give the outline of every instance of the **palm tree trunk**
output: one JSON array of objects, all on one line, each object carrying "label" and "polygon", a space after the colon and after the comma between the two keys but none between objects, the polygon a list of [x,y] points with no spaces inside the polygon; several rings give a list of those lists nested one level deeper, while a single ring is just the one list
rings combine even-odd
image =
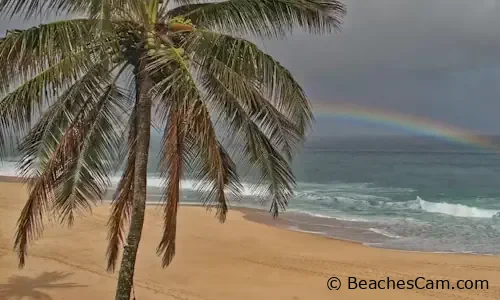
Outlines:
[{"label": "palm tree trunk", "polygon": [[115,300],[129,300],[133,284],[135,264],[144,222],[147,192],[147,169],[150,139],[151,109],[151,100],[147,93],[148,93],[152,85],[150,79],[142,75],[146,72],[141,72],[141,67],[135,75],[137,84],[136,119],[136,127],[137,131],[136,144],[135,176],[134,181],[134,195],[130,226],[120,268]]}]

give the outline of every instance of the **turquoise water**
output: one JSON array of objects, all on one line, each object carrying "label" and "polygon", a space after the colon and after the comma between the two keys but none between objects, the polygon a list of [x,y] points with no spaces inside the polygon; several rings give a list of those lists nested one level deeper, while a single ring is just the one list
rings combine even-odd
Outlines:
[{"label": "turquoise water", "polygon": [[[427,138],[378,137],[374,138],[345,138],[311,139],[295,160],[294,169],[298,184],[295,196],[288,209],[297,214],[315,216],[325,220],[333,218],[346,221],[349,227],[360,228],[385,236],[383,240],[360,240],[373,246],[412,250],[500,254],[500,155],[482,149],[449,143]],[[157,201],[161,195],[161,182],[156,173],[158,163],[157,152],[159,141],[154,140],[150,165],[149,196],[151,201]],[[259,205],[260,199],[253,193],[249,183],[245,184],[244,196],[241,202],[232,205],[267,208]],[[194,191],[196,182],[188,179],[183,182],[183,202],[198,203],[198,196]],[[13,162],[1,165],[0,174],[12,174]],[[247,183],[252,179],[243,178]]]}]

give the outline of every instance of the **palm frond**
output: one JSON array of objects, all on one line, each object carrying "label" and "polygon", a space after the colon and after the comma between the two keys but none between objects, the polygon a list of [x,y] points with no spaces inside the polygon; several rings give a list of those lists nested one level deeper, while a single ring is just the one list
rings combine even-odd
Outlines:
[{"label": "palm frond", "polygon": [[62,181],[56,193],[54,208],[58,212],[62,222],[67,222],[70,226],[73,222],[75,213],[81,211],[90,211],[93,204],[101,199],[110,183],[109,176],[120,163],[120,157],[116,156],[119,152],[121,138],[119,131],[123,110],[121,106],[123,95],[114,83],[105,88],[102,95],[89,111],[87,117],[81,119],[81,126],[76,127],[76,135],[79,139],[72,142],[68,168],[60,174]]},{"label": "palm frond", "polygon": [[[270,210],[275,218],[278,214],[280,209],[284,210],[293,194],[293,189],[295,186],[295,180],[291,169],[288,162],[279,152],[275,147],[268,136],[262,131],[258,124],[254,123],[259,119],[252,118],[242,104],[237,90],[233,91],[227,87],[211,73],[205,73],[201,81],[202,88],[206,93],[205,97],[206,101],[211,104],[212,110],[218,112],[223,120],[222,127],[226,128],[226,135],[232,135],[244,148],[244,155],[252,166],[257,166],[260,171],[260,177],[256,186],[265,198],[271,198],[271,206]],[[235,87],[239,85],[232,85]]]},{"label": "palm frond", "polygon": [[168,2],[170,2],[175,6],[177,7],[180,6],[193,4],[197,4],[201,2],[211,2],[207,0],[171,0]]},{"label": "palm frond", "polygon": [[194,10],[192,5],[185,8],[176,8],[176,11],[186,11],[183,16],[190,19],[197,26],[236,35],[253,35],[259,37],[282,37],[292,32],[294,28],[299,28],[315,34],[329,33],[340,28],[342,18],[345,13],[345,6],[337,0],[298,0],[294,1],[284,0],[230,0],[198,6]]},{"label": "palm frond", "polygon": [[277,61],[262,51],[254,44],[246,40],[208,31],[197,31],[191,35],[186,46],[189,52],[193,54],[193,59],[201,64],[204,70],[225,78],[230,73],[250,83],[281,113],[295,125],[302,137],[310,127],[313,119],[312,110],[308,99],[300,85],[296,82],[291,73]]},{"label": "palm frond", "polygon": [[164,210],[164,227],[161,240],[157,248],[157,254],[162,256],[162,266],[165,267],[169,265],[175,254],[175,249],[177,218],[178,206],[180,199],[180,188],[183,166],[186,161],[184,145],[184,137],[185,133],[182,115],[173,109],[169,114],[169,118],[165,132],[165,136],[162,150],[160,167],[162,171],[162,176],[166,178],[164,200],[167,202]]},{"label": "palm frond", "polygon": [[101,61],[91,66],[84,75],[77,79],[69,88],[64,91],[44,113],[33,128],[29,128],[31,121],[30,107],[33,105],[28,99],[19,98],[24,102],[16,103],[13,107],[6,106],[3,115],[5,133],[9,130],[22,135],[25,129],[29,129],[29,131],[20,147],[22,162],[20,166],[23,175],[27,177],[31,176],[31,170],[36,169],[38,160],[42,167],[47,163],[53,151],[57,145],[63,131],[76,115],[88,98],[99,95],[101,88],[101,83],[106,82],[110,79],[110,75],[111,71]]},{"label": "palm frond", "polygon": [[[213,95],[216,93],[231,93],[233,97],[241,106],[245,111],[253,122],[258,125],[261,129],[289,160],[291,160],[295,150],[302,141],[304,136],[297,128],[296,125],[287,118],[272,105],[269,100],[264,97],[255,85],[246,78],[241,76],[224,64],[215,62],[211,65],[217,69],[205,69],[199,70],[202,76],[201,80],[209,95]],[[226,108],[222,105],[213,108],[217,113]],[[215,101],[211,101],[212,105],[217,105]]]},{"label": "palm frond", "polygon": [[0,59],[5,61],[0,67],[0,156],[5,154],[7,146],[17,144],[14,133],[23,134],[31,125],[31,119],[39,116],[43,108],[49,106],[51,101],[58,97],[60,93],[70,86],[96,64],[108,59],[105,50],[110,49],[118,49],[117,43],[109,39],[95,39],[91,42],[87,42],[92,36],[89,31],[92,23],[87,20],[73,20],[50,23],[22,31],[11,32],[0,42]]},{"label": "palm frond", "polygon": [[46,16],[48,15],[55,16],[88,15],[94,19],[103,19],[107,15],[112,13],[113,9],[122,8],[133,9],[132,4],[136,4],[144,1],[128,0],[71,0],[0,0],[0,8],[1,16],[6,17],[20,16],[26,19],[31,19],[38,15]]},{"label": "palm frond", "polygon": [[125,226],[129,222],[131,214],[134,191],[135,160],[136,156],[135,142],[136,138],[136,126],[135,107],[131,115],[129,124],[128,143],[128,153],[126,166],[114,195],[111,207],[111,214],[108,221],[108,245],[106,254],[107,260],[107,272],[114,272],[120,249],[120,246],[124,244]]},{"label": "palm frond", "polygon": [[0,75],[7,76],[2,78],[0,91],[4,91],[6,84],[11,83],[15,80],[26,80],[63,59],[72,55],[81,50],[92,51],[96,46],[105,44],[109,36],[98,36],[94,30],[97,20],[81,19],[74,19],[49,23],[23,30],[18,30],[8,31],[7,35],[0,41],[0,59],[5,62],[0,66]]},{"label": "palm frond", "polygon": [[[199,102],[188,99],[200,99],[209,107],[211,112],[222,113],[226,120],[227,135],[239,136],[241,131],[245,145],[245,153],[251,164],[259,166],[261,171],[260,182],[267,186],[264,193],[271,196],[272,200],[271,210],[275,217],[280,208],[284,209],[289,199],[293,196],[294,178],[290,167],[287,162],[264,133],[260,129],[256,122],[260,124],[264,130],[273,135],[274,140],[280,142],[286,138],[277,138],[281,132],[277,130],[269,130],[276,122],[280,123],[278,111],[272,109],[262,96],[255,98],[258,94],[237,77],[227,72],[228,68],[216,68],[213,59],[209,59],[201,61],[201,68],[191,70],[195,73],[201,72],[201,80],[194,80],[185,63],[172,72],[156,86],[156,90],[166,99],[164,103],[175,103],[181,110],[184,115],[187,110],[191,116],[198,114],[204,110],[194,109]],[[196,43],[188,40],[186,44],[187,52],[192,55],[193,60],[204,57],[196,51],[208,48],[201,46],[191,46]],[[258,76],[240,72],[248,82],[254,82]],[[218,77],[228,82],[232,86],[233,92],[222,84]],[[227,61],[226,65],[231,66],[233,70],[239,70],[234,65]],[[201,85],[202,96],[197,86],[198,81]],[[208,130],[202,133],[206,138]],[[200,138],[201,134],[197,134],[195,140]],[[247,110],[255,115],[250,116]],[[188,116],[184,119],[191,120]],[[171,260],[171,255],[166,257]],[[163,246],[162,250],[168,248]],[[217,174],[224,174],[222,171]],[[189,110],[182,107],[191,108]],[[206,147],[206,143],[202,146]]]},{"label": "palm frond", "polygon": [[186,62],[176,51],[168,51],[163,55],[156,55],[149,63],[149,69],[158,70],[158,73],[174,68],[172,74],[160,81],[155,87],[156,95],[160,95],[163,102],[164,111],[168,116],[166,135],[161,155],[162,159],[161,168],[167,180],[165,197],[167,202],[165,210],[165,224],[163,237],[157,249],[158,254],[163,256],[163,265],[167,266],[171,261],[175,253],[175,237],[177,208],[180,195],[179,186],[182,175],[182,170],[189,165],[187,157],[192,157],[193,148],[197,149],[199,166],[197,175],[203,183],[197,188],[208,191],[204,196],[204,204],[209,205],[214,198],[217,203],[217,215],[220,221],[224,221],[228,207],[226,195],[226,190],[237,195],[241,193],[241,186],[237,178],[234,165],[230,158],[218,142],[208,111],[200,98],[201,94]]},{"label": "palm frond", "polygon": [[[213,56],[201,54],[202,49],[206,49],[204,40],[198,40],[194,42],[189,44],[188,49],[193,51],[193,60],[197,65],[197,74],[201,74],[201,80],[210,94],[230,92],[250,117],[263,131],[288,159],[292,158],[295,150],[303,140],[305,131],[312,118],[312,114],[306,98],[301,96],[299,101],[290,101],[290,99],[277,97],[278,93],[269,93],[263,79],[266,73],[259,74],[253,62],[242,62],[245,56],[254,57],[254,55],[248,54],[244,48],[235,54],[243,53],[242,59],[234,58],[229,59],[224,55],[219,55],[227,61],[218,60],[218,55],[228,49],[213,47],[207,54],[215,53]],[[212,101],[213,108],[218,112],[227,108],[218,105]],[[299,114],[292,114],[291,109],[300,110]],[[301,92],[300,86],[297,85],[296,91]],[[288,89],[286,93],[292,93]]]},{"label": "palm frond", "polygon": [[203,8],[209,6],[213,4],[212,2],[208,3],[186,3],[183,5],[178,6],[171,9],[162,14],[163,18],[161,19],[164,21],[178,17],[182,16],[187,15],[192,12],[196,11],[201,8]]},{"label": "palm frond", "polygon": [[175,246],[177,219],[178,204],[180,200],[180,187],[183,170],[188,164],[188,150],[186,146],[186,118],[190,103],[199,98],[199,91],[194,83],[185,60],[173,49],[164,53],[152,56],[147,64],[146,69],[159,79],[152,90],[152,96],[160,102],[156,104],[160,110],[160,115],[166,124],[160,157],[160,171],[162,176],[166,181],[163,199],[166,203],[164,211],[164,228],[162,238],[157,248],[157,254],[162,256],[162,264],[165,268],[172,260],[175,253]]},{"label": "palm frond", "polygon": [[[63,91],[74,84],[75,80],[91,70],[96,64],[87,51],[82,51],[70,56],[51,66],[32,78],[25,81],[0,98],[0,115],[3,123],[0,127],[0,131],[7,131],[7,128],[13,129],[18,133],[24,132],[25,128],[30,126],[32,119],[39,116],[44,108],[50,105],[59,95]],[[0,148],[4,147],[6,143],[0,139]],[[97,65],[101,65],[102,62],[98,62]],[[102,68],[100,72],[106,72]],[[90,73],[95,75],[95,71]]]},{"label": "palm frond", "polygon": [[[76,102],[80,104],[71,110],[67,109],[61,109],[66,113],[74,111],[74,115],[60,114],[69,120],[61,121],[60,126],[66,124],[66,127],[61,128],[47,135],[46,130],[54,129],[47,125],[52,125],[47,119],[43,120],[35,127],[38,131],[30,134],[23,144],[26,148],[21,148],[22,152],[29,157],[40,150],[37,146],[33,146],[28,142],[30,138],[37,142],[42,137],[54,140],[45,144],[46,148],[44,153],[40,156],[40,166],[36,177],[31,179],[30,195],[18,221],[15,240],[15,247],[18,253],[20,267],[24,266],[28,243],[38,238],[43,230],[43,217],[52,206],[59,212],[59,216],[64,220],[71,222],[73,218],[74,209],[81,208],[89,208],[88,199],[100,199],[107,183],[107,177],[113,168],[117,158],[113,156],[117,151],[119,139],[117,132],[119,121],[119,115],[124,109],[118,109],[119,103],[114,97],[120,97],[114,93],[114,88],[109,85],[106,89],[98,88],[93,81],[94,90],[88,91],[88,98]],[[83,96],[75,91],[75,96]],[[89,78],[97,79],[90,75]],[[104,83],[100,81],[99,86]]]},{"label": "palm frond", "polygon": [[215,200],[217,209],[216,215],[221,223],[225,221],[228,208],[228,200],[226,194],[230,194],[238,199],[241,195],[242,187],[236,172],[236,166],[229,155],[218,141],[211,119],[210,115],[204,103],[199,99],[192,107],[186,119],[188,134],[197,154],[197,164],[191,168],[196,172],[196,177],[200,183],[199,189],[205,192],[202,203],[210,208]]}]

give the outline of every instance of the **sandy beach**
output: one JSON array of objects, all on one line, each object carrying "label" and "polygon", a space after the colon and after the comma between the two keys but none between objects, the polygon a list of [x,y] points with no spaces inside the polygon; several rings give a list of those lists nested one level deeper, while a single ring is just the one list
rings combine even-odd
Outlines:
[{"label": "sandy beach", "polygon": [[[331,239],[323,236],[291,231],[270,225],[274,221],[269,217],[244,216],[252,211],[230,211],[226,224],[221,224],[201,207],[182,206],[180,210],[177,255],[169,269],[162,269],[155,253],[162,225],[160,208],[148,207],[146,222],[136,270],[136,299],[228,300],[265,299],[282,300],[339,299],[353,300],[360,299],[403,299],[407,300],[420,299],[500,299],[500,257],[487,256],[406,252],[372,248],[355,243]],[[96,208],[91,216],[79,217],[72,229],[48,225],[43,238],[31,248],[26,266],[22,271],[17,268],[16,254],[12,251],[15,223],[27,195],[22,185],[15,182],[0,182],[0,299],[36,299],[45,300],[68,299],[113,299],[117,275],[105,272],[106,223],[109,206],[104,204]],[[384,280],[379,286],[384,287],[387,279],[409,281],[422,276],[426,280],[450,280],[450,289],[414,289],[408,290],[386,289],[348,289],[348,277],[355,277],[359,280]],[[483,289],[461,290],[455,284],[460,280],[488,280],[488,288],[483,282]],[[327,279],[336,276],[343,283],[339,290],[328,290]],[[426,286],[421,280],[418,286]],[[249,221],[259,219],[261,223]]]}]

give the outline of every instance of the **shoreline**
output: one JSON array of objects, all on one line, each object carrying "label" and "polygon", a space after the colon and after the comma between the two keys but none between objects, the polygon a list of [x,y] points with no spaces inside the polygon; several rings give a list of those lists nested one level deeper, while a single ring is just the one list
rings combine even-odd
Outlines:
[{"label": "shoreline", "polygon": [[[282,226],[278,223],[286,223],[286,221],[280,220],[273,220],[271,216],[264,216],[267,211],[254,208],[232,208],[244,213],[243,218],[249,221],[273,227],[283,228],[290,231],[324,237],[330,239],[343,242],[356,244],[365,247],[405,253],[426,253],[433,254],[456,255],[468,255],[475,256],[496,257],[500,257],[499,255],[494,254],[480,253],[444,251],[418,250],[401,249],[385,247],[377,247],[361,241],[327,234],[320,232],[296,229]],[[346,222],[332,217],[327,220],[333,220],[337,222]],[[307,216],[307,218],[316,219],[328,219],[324,218],[311,216]],[[258,216],[256,219],[255,214],[263,217],[260,221]],[[374,233],[385,237],[385,235]],[[287,214],[286,212],[280,215]]]},{"label": "shoreline", "polygon": [[[369,248],[380,249],[386,251],[390,251],[406,253],[415,253],[432,254],[455,255],[481,256],[488,257],[500,257],[500,255],[484,253],[478,253],[451,251],[412,250],[408,249],[402,249],[386,247],[378,247],[362,241],[346,238],[315,231],[303,230],[289,226],[289,219],[284,217],[291,214],[298,215],[302,215],[300,212],[288,211],[280,213],[280,217],[276,219],[273,218],[265,208],[260,209],[254,207],[234,206],[229,209],[229,214],[232,211],[236,211],[241,213],[244,220],[274,228],[280,228],[288,231],[306,234],[329,239],[346,243],[354,244]],[[305,218],[309,218],[312,220],[319,220],[324,219],[339,223],[348,222],[334,217],[322,217],[312,216],[304,214]],[[180,202],[180,206],[191,207],[198,207],[206,210],[206,207],[199,203],[185,202]],[[147,202],[147,206],[158,206],[156,201],[150,202]],[[387,236],[374,232],[371,234],[388,238]],[[112,200],[104,200],[104,204],[109,204]],[[305,226],[310,225],[307,222]]]},{"label": "shoreline", "polygon": [[[457,254],[452,256],[425,252],[390,251],[325,236],[284,229],[289,216],[286,212],[283,219],[274,219],[265,210],[232,207],[225,224],[218,223],[213,211],[208,213],[199,205],[182,205],[179,209],[175,260],[166,268],[162,268],[156,249],[162,237],[163,223],[162,211],[149,203],[135,269],[134,290],[137,299],[160,300],[253,300],[258,299],[325,300],[334,298],[356,300],[440,300],[444,299],[481,300],[497,300],[500,293],[500,257]],[[118,269],[113,273],[106,272],[107,225],[109,214],[109,203],[94,207],[92,213],[77,217],[71,228],[48,223],[41,239],[30,245],[26,266],[22,269],[18,268],[16,253],[12,249],[17,219],[27,196],[26,188],[12,180],[0,184],[0,299],[12,300],[25,297],[52,300],[75,299],[110,299],[114,298]],[[447,289],[401,289],[389,288],[380,290],[347,288],[347,283],[352,277],[362,280],[413,280],[420,277],[430,280],[448,280],[452,284],[462,280],[488,280],[488,288],[471,290]],[[342,289],[333,291],[325,286],[330,277],[342,281]]]},{"label": "shoreline", "polygon": [[[451,251],[416,250],[408,249],[394,248],[374,245],[385,241],[398,239],[372,230],[373,228],[352,227],[348,224],[353,223],[359,224],[363,222],[348,221],[332,217],[322,217],[310,215],[306,212],[290,211],[282,212],[277,219],[272,218],[264,206],[262,208],[239,206],[232,205],[229,212],[233,211],[237,211],[243,214],[243,218],[248,221],[272,227],[282,228],[289,231],[324,237],[329,239],[361,245],[365,247],[399,252],[418,253],[465,255],[492,257],[499,257],[498,254]],[[26,184],[22,177],[11,176],[4,176],[0,175],[0,183],[13,183]],[[189,206],[205,208],[202,204],[193,202],[180,202],[181,206]],[[148,201],[146,206],[157,206],[159,202],[155,201]],[[325,227],[332,229],[326,231],[318,230],[318,228]],[[112,200],[106,199],[101,202],[108,205]],[[363,241],[363,238],[372,240],[367,241]]]}]

